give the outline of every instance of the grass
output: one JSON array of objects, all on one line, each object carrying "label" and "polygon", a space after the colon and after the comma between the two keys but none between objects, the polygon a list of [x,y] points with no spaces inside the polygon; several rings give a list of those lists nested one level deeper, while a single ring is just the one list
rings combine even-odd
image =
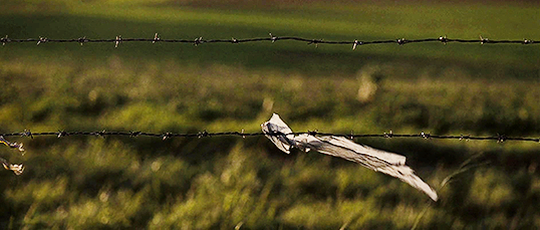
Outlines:
[{"label": "grass", "polygon": [[[137,130],[155,132],[241,131],[253,132],[276,111],[295,131],[318,130],[322,132],[359,133],[415,133],[538,136],[540,119],[539,56],[535,45],[423,44],[360,46],[353,52],[349,46],[312,46],[291,42],[229,45],[205,44],[196,47],[185,44],[122,43],[117,49],[113,44],[21,44],[6,44],[0,51],[0,133],[30,129],[34,131],[75,130]],[[28,167],[20,178],[2,170],[0,224],[1,228],[107,228],[122,229],[143,228],[230,229],[236,227],[259,229],[382,228],[494,228],[512,226],[523,228],[538,228],[539,210],[534,205],[539,197],[538,146],[533,143],[511,143],[436,141],[391,139],[362,139],[357,141],[382,149],[406,155],[408,164],[435,188],[472,156],[483,156],[477,159],[482,166],[459,174],[439,192],[441,200],[432,205],[424,195],[396,179],[369,171],[352,163],[315,153],[283,155],[266,138],[175,139],[171,140],[106,138],[22,138],[27,150],[26,156],[18,156],[6,148],[0,149],[0,156]],[[239,7],[207,1],[157,1],[117,1],[82,3],[67,1],[5,1],[10,10],[0,13],[0,32],[15,38],[45,36],[51,38],[112,38],[120,34],[124,37],[151,37],[156,31],[164,38],[239,38],[267,36],[268,32],[332,40],[416,38],[447,36],[473,39],[480,35],[494,39],[538,39],[540,32],[533,29],[539,6],[533,3],[506,3],[487,5],[472,2],[459,5],[439,2],[405,3],[342,3],[330,5],[324,2],[264,5],[252,3]]]}]

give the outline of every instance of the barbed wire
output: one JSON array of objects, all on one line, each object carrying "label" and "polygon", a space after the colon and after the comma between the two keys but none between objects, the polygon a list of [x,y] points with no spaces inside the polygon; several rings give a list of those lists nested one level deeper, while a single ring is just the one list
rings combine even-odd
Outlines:
[{"label": "barbed wire", "polygon": [[233,38],[229,39],[203,39],[203,37],[199,37],[195,39],[161,39],[157,32],[153,38],[123,38],[119,35],[112,39],[91,39],[84,37],[69,39],[51,39],[44,37],[20,39],[12,39],[7,36],[0,38],[0,42],[4,45],[8,43],[23,43],[34,42],[38,45],[45,43],[80,43],[81,46],[86,43],[113,43],[117,47],[124,42],[150,42],[155,43],[159,42],[168,43],[189,43],[197,46],[206,43],[228,43],[232,44],[268,41],[272,42],[289,40],[303,42],[316,45],[320,44],[341,45],[352,45],[352,50],[356,50],[357,46],[375,44],[393,44],[404,45],[410,43],[439,42],[444,44],[451,43],[469,43],[492,44],[521,44],[525,45],[532,44],[540,44],[540,42],[528,39],[516,40],[493,40],[480,36],[479,39],[452,39],[445,36],[441,36],[437,38],[409,39],[402,38],[387,40],[374,40],[370,41],[354,40],[329,41],[322,39],[305,38],[293,36],[275,36],[269,33],[269,37],[248,38],[242,39]]},{"label": "barbed wire", "polygon": [[[23,156],[25,150],[22,143],[10,142],[3,137],[27,137],[31,138],[38,137],[53,136],[59,138],[71,136],[94,136],[103,137],[110,136],[147,137],[160,138],[164,140],[172,138],[206,138],[224,136],[236,136],[244,138],[248,137],[267,136],[294,135],[333,136],[345,137],[351,139],[358,138],[420,138],[428,140],[431,139],[453,139],[469,141],[470,140],[494,140],[500,143],[507,141],[518,141],[535,142],[540,143],[540,138],[524,137],[508,137],[504,135],[490,136],[450,135],[433,135],[422,132],[419,134],[393,134],[392,130],[388,133],[378,134],[345,134],[323,133],[316,131],[285,133],[276,132],[268,133],[259,132],[247,133],[243,130],[239,132],[235,131],[229,132],[216,132],[212,133],[205,131],[194,133],[187,133],[183,134],[167,132],[168,133],[154,133],[135,131],[124,132],[98,131],[87,132],[81,131],[68,132],[64,131],[50,132],[33,132],[26,130],[22,132],[0,134],[0,144],[3,144],[13,149],[17,149]],[[17,175],[21,175],[25,169],[24,164],[12,164],[0,157],[0,162],[5,169],[11,171]]]},{"label": "barbed wire", "polygon": [[163,133],[154,133],[135,131],[77,131],[69,132],[65,131],[49,132],[31,132],[28,130],[21,132],[0,134],[0,137],[27,137],[32,138],[40,136],[51,136],[59,138],[71,136],[96,136],[100,137],[113,136],[138,137],[145,137],[160,138],[164,140],[172,138],[206,138],[228,136],[235,136],[244,138],[249,137],[263,136],[267,135],[271,136],[288,135],[301,135],[305,134],[317,136],[333,136],[344,137],[352,139],[359,138],[410,138],[433,139],[448,139],[469,141],[486,140],[496,141],[500,143],[508,141],[512,141],[535,142],[540,143],[540,138],[528,137],[509,137],[505,135],[499,134],[495,136],[486,136],[456,135],[434,135],[422,132],[418,134],[394,134],[392,131],[381,134],[356,134],[352,133],[348,134],[326,133],[315,131],[302,132],[284,133],[277,132],[271,133],[253,132],[255,133],[247,133],[243,131],[215,132],[210,132],[204,131],[196,133],[173,133],[169,132]]}]

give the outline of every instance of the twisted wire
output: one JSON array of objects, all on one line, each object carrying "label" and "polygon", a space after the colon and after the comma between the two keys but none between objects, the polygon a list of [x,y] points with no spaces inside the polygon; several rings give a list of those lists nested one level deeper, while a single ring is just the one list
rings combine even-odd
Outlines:
[{"label": "twisted wire", "polygon": [[296,36],[274,36],[270,33],[270,37],[260,37],[239,39],[235,38],[227,39],[203,39],[203,37],[198,37],[194,39],[161,39],[156,32],[153,38],[124,38],[117,36],[113,39],[92,39],[84,37],[68,39],[50,39],[45,37],[20,39],[10,38],[7,36],[0,38],[0,42],[4,45],[10,43],[35,43],[38,45],[45,43],[79,43],[82,45],[86,43],[112,43],[117,47],[122,43],[128,42],[177,43],[185,43],[192,44],[196,46],[208,43],[227,43],[232,44],[269,41],[273,43],[277,41],[284,41],[288,40],[318,45],[318,44],[341,45],[352,45],[352,49],[355,50],[357,46],[379,44],[394,44],[403,45],[411,43],[440,42],[444,44],[451,43],[468,43],[489,44],[520,44],[524,45],[535,44],[539,44],[538,41],[528,39],[514,40],[493,40],[480,36],[479,39],[462,39],[458,38],[454,39],[443,36],[435,38],[410,39],[400,38],[396,39],[364,41],[360,40],[336,40],[336,41],[320,39],[298,37]]},{"label": "twisted wire", "polygon": [[0,135],[4,137],[27,137],[32,138],[36,137],[51,136],[59,138],[73,136],[97,136],[101,137],[112,136],[137,137],[146,137],[166,139],[173,138],[207,138],[229,136],[233,136],[245,138],[248,137],[254,137],[268,135],[272,136],[285,135],[303,135],[305,134],[317,136],[335,136],[344,137],[352,139],[359,138],[409,138],[432,139],[446,139],[472,141],[476,141],[487,140],[496,141],[500,143],[510,141],[535,142],[540,143],[540,138],[530,137],[512,137],[500,134],[493,136],[486,136],[456,135],[435,135],[422,132],[418,134],[395,134],[391,132],[380,134],[352,134],[326,133],[314,131],[287,133],[286,134],[278,132],[272,133],[266,133],[258,132],[246,133],[242,131],[211,132],[203,131],[196,133],[173,133],[169,132],[163,133],[156,133],[136,131],[73,131],[69,132],[65,131],[47,132],[33,132],[26,130],[22,132],[6,133]]}]

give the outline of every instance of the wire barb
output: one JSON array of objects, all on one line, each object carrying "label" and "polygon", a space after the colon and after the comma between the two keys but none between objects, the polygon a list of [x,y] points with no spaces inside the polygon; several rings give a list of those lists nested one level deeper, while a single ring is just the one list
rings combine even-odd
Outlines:
[{"label": "wire barb", "polygon": [[269,34],[271,38],[270,38],[272,43],[274,43],[278,38],[272,35],[272,33],[269,33]]},{"label": "wire barb", "polygon": [[211,134],[209,134],[205,129],[203,132],[199,132],[197,135],[198,138],[207,137],[211,136]]},{"label": "wire barb", "polygon": [[142,133],[139,131],[131,131],[130,133],[130,137],[136,137],[140,135]]},{"label": "wire barb", "polygon": [[101,131],[94,132],[90,133],[95,136],[97,136],[103,138],[105,137],[103,136],[109,134],[104,130]]},{"label": "wire barb", "polygon": [[161,40],[158,35],[158,33],[155,33],[154,38],[152,42],[152,44],[156,44],[155,43],[160,41]]},{"label": "wire barb", "polygon": [[67,132],[63,131],[59,131],[57,137],[57,138],[66,137],[64,136],[69,136],[69,134]]},{"label": "wire barb", "polygon": [[40,36],[38,42],[37,43],[38,47],[41,43],[45,43],[49,41],[48,40],[46,37],[42,37]]},{"label": "wire barb", "polygon": [[122,41],[121,35],[117,35],[119,36],[116,36],[115,41],[115,48],[117,48]]},{"label": "wire barb", "polygon": [[31,137],[29,138],[33,139],[33,135],[31,131],[30,130],[26,130],[26,128],[20,135],[23,137]]},{"label": "wire barb", "polygon": [[503,135],[497,134],[497,143],[502,143],[507,139],[505,135]]},{"label": "wire barb", "polygon": [[487,38],[483,38],[480,34],[480,41],[481,45],[486,44],[484,43],[488,43],[491,41]]},{"label": "wire barb", "polygon": [[167,132],[167,133],[161,135],[163,141],[164,140],[171,138],[173,136],[172,133]]},{"label": "wire barb", "polygon": [[315,44],[315,47],[318,48],[318,44],[323,42],[322,38],[321,40],[315,39],[310,39],[312,40],[308,42],[308,45]]},{"label": "wire barb", "polygon": [[522,44],[532,44],[535,42],[533,41],[528,39],[524,39]]},{"label": "wire barb", "polygon": [[446,35],[445,36],[441,36],[437,39],[445,45],[448,43],[448,39]]},{"label": "wire barb", "polygon": [[195,39],[193,43],[195,45],[193,46],[198,46],[198,45],[203,43],[203,37],[199,37]]},{"label": "wire barb", "polygon": [[3,46],[6,46],[4,45],[8,42],[10,42],[7,34],[4,38],[0,38],[1,41]]},{"label": "wire barb", "polygon": [[352,50],[355,50],[358,45],[362,45],[364,43],[357,41],[359,40],[354,40],[352,48]]},{"label": "wire barb", "polygon": [[85,37],[87,36],[79,38],[77,40],[80,44],[82,47],[84,43],[88,42],[88,39]]}]

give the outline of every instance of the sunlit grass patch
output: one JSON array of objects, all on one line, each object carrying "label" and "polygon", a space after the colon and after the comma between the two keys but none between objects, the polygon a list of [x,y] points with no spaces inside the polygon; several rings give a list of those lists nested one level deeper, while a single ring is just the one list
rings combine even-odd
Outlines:
[{"label": "sunlit grass patch", "polygon": [[491,170],[486,171],[482,170],[473,178],[475,178],[472,184],[471,194],[469,198],[472,203],[478,204],[482,204],[486,208],[490,209],[495,208],[500,208],[501,206],[505,206],[507,202],[511,201],[510,197],[514,196],[511,188],[507,180],[509,179],[502,173],[496,173],[495,171]]}]

